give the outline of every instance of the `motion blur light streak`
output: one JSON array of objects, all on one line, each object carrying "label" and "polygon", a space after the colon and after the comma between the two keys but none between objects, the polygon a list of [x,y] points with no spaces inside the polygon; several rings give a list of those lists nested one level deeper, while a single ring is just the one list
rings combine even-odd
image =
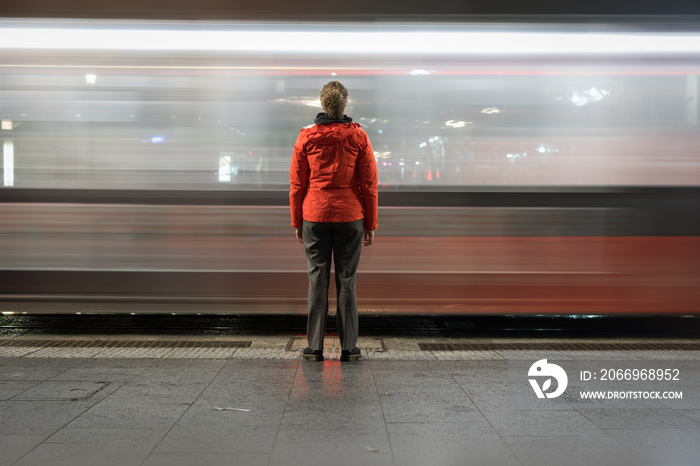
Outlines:
[{"label": "motion blur light streak", "polygon": [[[385,24],[348,26],[339,24],[309,25],[276,25],[260,26],[255,24],[237,23],[225,26],[216,25],[214,30],[195,30],[182,23],[177,30],[167,23],[151,29],[133,26],[114,29],[114,23],[104,23],[105,27],[96,29],[84,27],[85,23],[52,28],[18,27],[16,21],[4,21],[5,26],[0,29],[0,49],[83,50],[139,50],[269,52],[339,54],[379,54],[500,55],[523,54],[527,55],[550,54],[695,54],[700,52],[700,34],[617,32],[520,32],[477,30],[463,26],[442,26],[437,31],[435,25],[427,25],[424,31],[404,30],[406,26]],[[425,74],[431,71],[417,69],[415,74]]]},{"label": "motion blur light streak", "polygon": [[3,146],[3,160],[4,186],[9,187],[14,186],[14,145],[13,140],[5,140]]}]

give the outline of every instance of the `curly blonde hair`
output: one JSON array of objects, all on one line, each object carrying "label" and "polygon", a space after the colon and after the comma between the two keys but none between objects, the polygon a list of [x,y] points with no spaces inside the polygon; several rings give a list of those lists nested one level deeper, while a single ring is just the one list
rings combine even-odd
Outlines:
[{"label": "curly blonde hair", "polygon": [[323,110],[329,117],[338,119],[343,117],[348,100],[348,91],[346,87],[338,81],[331,81],[324,85],[320,93],[320,99]]}]

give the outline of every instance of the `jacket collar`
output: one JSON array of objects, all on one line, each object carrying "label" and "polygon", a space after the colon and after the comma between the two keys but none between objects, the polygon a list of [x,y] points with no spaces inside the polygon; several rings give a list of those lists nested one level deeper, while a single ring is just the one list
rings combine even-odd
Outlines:
[{"label": "jacket collar", "polygon": [[339,123],[348,124],[352,122],[352,118],[348,117],[347,115],[343,115],[343,117],[339,119],[332,118],[323,112],[318,113],[314,121],[315,124],[320,124]]}]

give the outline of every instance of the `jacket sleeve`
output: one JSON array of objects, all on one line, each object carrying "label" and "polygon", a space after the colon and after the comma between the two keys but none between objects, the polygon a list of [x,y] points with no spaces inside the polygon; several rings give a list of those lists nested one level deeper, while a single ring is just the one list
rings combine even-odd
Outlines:
[{"label": "jacket sleeve", "polygon": [[358,182],[362,196],[364,211],[364,230],[374,230],[378,228],[378,191],[377,168],[373,149],[366,133],[362,129],[361,132],[364,139],[362,143],[364,147],[360,152],[357,159]]},{"label": "jacket sleeve", "polygon": [[302,228],[302,206],[308,185],[309,177],[309,169],[308,160],[304,152],[304,141],[303,134],[300,133],[294,146],[290,170],[290,196],[291,224],[293,228]]}]

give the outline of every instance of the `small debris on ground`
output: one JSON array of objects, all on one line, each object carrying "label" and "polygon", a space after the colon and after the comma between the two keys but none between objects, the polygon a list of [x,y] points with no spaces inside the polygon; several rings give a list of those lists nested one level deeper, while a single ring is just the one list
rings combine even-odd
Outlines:
[{"label": "small debris on ground", "polygon": [[366,451],[370,453],[385,454],[387,454],[387,452],[383,452],[377,449],[370,447],[366,447]]}]

